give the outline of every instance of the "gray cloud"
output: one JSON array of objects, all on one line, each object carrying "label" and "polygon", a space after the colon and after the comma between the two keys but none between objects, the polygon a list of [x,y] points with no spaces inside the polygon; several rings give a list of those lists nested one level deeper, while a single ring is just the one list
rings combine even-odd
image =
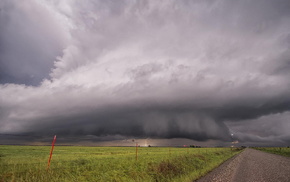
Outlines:
[{"label": "gray cloud", "polygon": [[20,3],[17,1],[7,1],[5,0],[1,2],[0,31],[0,65],[1,63],[0,72],[0,83],[17,83],[22,84],[37,85],[45,78],[49,75],[50,71],[53,67],[53,63],[56,56],[61,54],[61,49],[65,46],[64,44],[65,36],[61,29],[61,28],[55,17],[48,15],[49,11],[35,2],[31,1]]},{"label": "gray cloud", "polygon": [[289,144],[289,131],[288,133],[289,125],[289,112],[287,112],[262,116],[256,119],[245,120],[242,122],[234,122],[236,123],[231,122],[227,123],[227,124],[235,134],[235,135],[241,142],[248,143],[253,143],[256,145],[267,145],[269,146],[274,145],[278,146],[286,143]]},{"label": "gray cloud", "polygon": [[76,136],[118,137],[161,138],[187,138],[202,141],[213,139],[228,142],[232,141],[231,132],[242,142],[271,143],[279,141],[280,145],[289,143],[288,134],[280,132],[281,127],[290,129],[288,125],[279,127],[273,133],[258,129],[261,123],[265,123],[265,128],[270,128],[281,121],[271,117],[278,115],[289,118],[288,114],[290,103],[289,90],[290,36],[290,14],[288,1],[231,1],[227,0],[215,1],[120,1],[116,2],[106,1],[31,1],[28,5],[13,1],[3,1],[1,5],[1,27],[0,63],[1,67],[0,104],[0,133],[27,134],[38,136],[45,136],[57,134],[69,137]]}]

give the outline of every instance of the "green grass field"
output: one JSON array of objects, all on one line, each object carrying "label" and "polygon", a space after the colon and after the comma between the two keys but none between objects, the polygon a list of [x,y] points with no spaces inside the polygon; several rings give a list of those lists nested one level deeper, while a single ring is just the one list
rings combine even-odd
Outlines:
[{"label": "green grass field", "polygon": [[290,148],[282,147],[255,147],[257,148],[253,148],[255,149],[263,151],[270,153],[276,154],[288,157],[290,157]]},{"label": "green grass field", "polygon": [[240,149],[220,148],[173,148],[151,147],[138,147],[138,160],[136,160],[136,151],[135,147],[86,147],[64,146],[55,146],[50,168],[51,169],[47,170],[47,163],[50,150],[50,146],[0,146],[0,181],[58,181],[123,181],[191,181],[198,178],[219,165],[224,161],[241,151]]}]

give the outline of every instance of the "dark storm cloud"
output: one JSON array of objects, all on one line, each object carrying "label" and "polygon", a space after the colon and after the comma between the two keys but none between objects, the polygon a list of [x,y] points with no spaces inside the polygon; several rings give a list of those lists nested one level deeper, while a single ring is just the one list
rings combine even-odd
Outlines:
[{"label": "dark storm cloud", "polygon": [[47,10],[36,3],[32,1],[20,3],[17,1],[11,1],[5,0],[0,3],[1,8],[0,15],[0,83],[13,83],[33,85],[38,85],[44,78],[48,77],[51,70],[56,56],[61,54],[61,50],[64,46],[64,41],[65,37],[61,31],[57,21],[52,17],[47,14]]},{"label": "dark storm cloud", "polygon": [[282,113],[272,114],[255,119],[244,120],[243,122],[234,122],[236,123],[230,122],[226,124],[235,132],[234,138],[239,138],[240,142],[247,143],[251,143],[255,145],[281,146],[282,145],[289,144],[289,134],[288,130],[290,125],[289,120],[289,111]]},{"label": "dark storm cloud", "polygon": [[[290,105],[290,51],[290,22],[289,1],[270,1],[265,0],[253,1],[242,0],[236,1],[225,0],[217,1],[114,1],[36,1],[30,0],[28,5],[5,0],[1,5],[1,40],[0,51],[4,52],[0,55],[1,83],[14,82],[15,84],[0,84],[0,134],[24,134],[35,136],[48,136],[56,134],[66,137],[91,136],[97,140],[126,137],[135,138],[187,138],[202,141],[213,139],[228,142],[232,141],[231,132],[240,142],[288,143],[290,136],[278,129],[290,128],[285,122],[290,117],[288,113]],[[268,129],[280,123],[275,131]],[[262,131],[258,129],[262,124],[266,125]],[[24,75],[36,75],[34,79]],[[40,86],[31,88],[30,84]],[[17,85],[22,82],[27,85]]]}]

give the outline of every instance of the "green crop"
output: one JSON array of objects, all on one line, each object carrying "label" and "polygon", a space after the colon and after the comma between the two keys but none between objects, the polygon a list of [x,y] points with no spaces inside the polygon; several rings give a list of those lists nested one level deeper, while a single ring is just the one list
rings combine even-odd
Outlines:
[{"label": "green crop", "polygon": [[219,165],[224,161],[241,151],[240,150],[227,148],[174,148],[152,147],[138,147],[138,160],[136,160],[136,151],[135,147],[87,147],[65,146],[55,146],[50,167],[47,171],[47,164],[50,148],[49,146],[0,146],[0,181],[47,181],[51,182],[56,181],[96,181],[100,182],[117,181],[125,181],[191,181],[198,178]]}]

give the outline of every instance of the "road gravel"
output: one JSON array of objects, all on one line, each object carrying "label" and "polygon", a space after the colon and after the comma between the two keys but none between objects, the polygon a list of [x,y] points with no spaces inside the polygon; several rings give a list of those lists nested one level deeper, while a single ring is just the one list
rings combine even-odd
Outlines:
[{"label": "road gravel", "polygon": [[230,159],[214,170],[208,174],[197,181],[198,182],[290,182],[290,158],[264,152],[248,148],[241,153],[234,157]]}]

